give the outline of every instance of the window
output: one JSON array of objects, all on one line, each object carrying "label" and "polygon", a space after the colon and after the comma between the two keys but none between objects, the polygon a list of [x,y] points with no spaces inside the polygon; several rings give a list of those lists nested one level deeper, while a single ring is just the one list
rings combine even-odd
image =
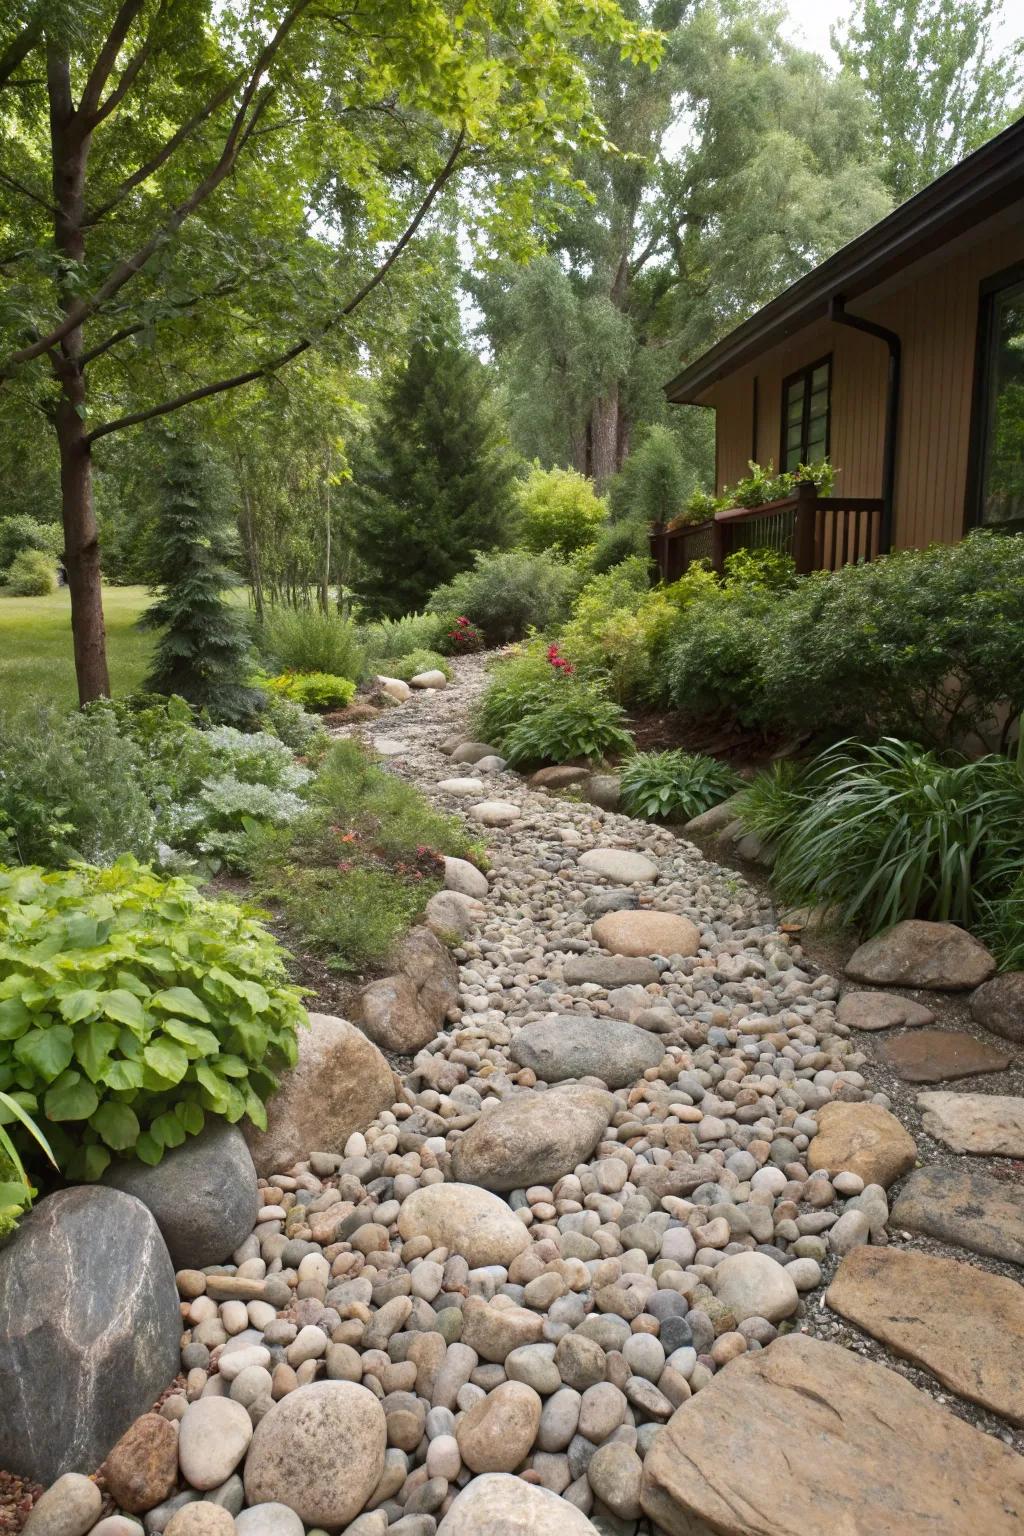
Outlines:
[{"label": "window", "polygon": [[988,526],[1003,527],[1024,523],[1024,272],[1019,269],[983,284],[979,334],[973,473],[974,521]]},{"label": "window", "polygon": [[783,385],[782,418],[782,442],[780,454],[780,466],[783,471],[793,471],[800,465],[822,460],[829,455],[832,360],[830,356],[787,378]]}]

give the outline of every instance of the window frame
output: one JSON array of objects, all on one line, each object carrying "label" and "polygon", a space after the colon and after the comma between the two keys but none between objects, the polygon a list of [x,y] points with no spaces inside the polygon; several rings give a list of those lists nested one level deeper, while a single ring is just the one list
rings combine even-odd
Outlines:
[{"label": "window frame", "polygon": [[810,386],[814,373],[824,366],[828,369],[824,458],[829,459],[831,450],[831,439],[834,361],[834,353],[830,353],[790,373],[783,379],[781,391],[779,469],[780,473],[785,471],[788,451],[786,441],[788,433],[787,410],[788,393],[793,385],[802,381],[805,385],[803,412],[801,423],[801,452],[798,463],[805,463],[810,424],[810,405],[813,392]]},{"label": "window frame", "polygon": [[982,279],[979,291],[965,505],[964,532],[985,527],[1011,532],[1024,530],[1024,518],[1001,524],[986,524],[983,519],[986,450],[989,434],[992,399],[995,327],[998,298],[1006,290],[1024,284],[1024,260]]}]

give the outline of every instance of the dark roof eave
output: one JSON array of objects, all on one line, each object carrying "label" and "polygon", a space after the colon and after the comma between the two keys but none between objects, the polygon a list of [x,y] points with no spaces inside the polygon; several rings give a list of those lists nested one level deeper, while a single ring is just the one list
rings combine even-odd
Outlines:
[{"label": "dark roof eave", "polygon": [[916,260],[1024,196],[1024,123],[1021,119],[795,283],[717,343],[664,387],[671,403],[697,403],[710,386],[788,336],[827,316],[832,298],[855,299]]}]

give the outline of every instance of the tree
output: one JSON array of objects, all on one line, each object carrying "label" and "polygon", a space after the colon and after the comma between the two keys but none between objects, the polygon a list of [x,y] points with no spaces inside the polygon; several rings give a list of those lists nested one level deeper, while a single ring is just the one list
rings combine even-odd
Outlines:
[{"label": "tree", "polygon": [[[629,16],[663,31],[663,62],[653,75],[602,45],[588,45],[584,57],[596,105],[620,154],[611,158],[584,150],[576,167],[589,195],[572,200],[549,243],[549,255],[523,272],[501,266],[475,289],[507,388],[518,445],[528,456],[572,465],[604,486],[628,454],[635,427],[660,421],[681,433],[685,412],[668,412],[661,390],[684,356],[697,352],[886,212],[890,203],[878,173],[867,99],[855,80],[833,78],[822,60],[790,45],[780,31],[782,12],[743,0],[630,0]],[[708,460],[706,423],[684,440],[689,467],[703,472]]]},{"label": "tree", "polygon": [[208,453],[196,443],[167,431],[164,438],[164,464],[153,531],[153,581],[160,594],[139,620],[141,627],[159,632],[152,665],[143,687],[153,692],[180,696],[218,721],[240,724],[253,716],[260,695],[246,683],[251,661],[245,611],[230,603],[229,593],[238,584],[237,553],[231,510],[225,499],[224,480]]},{"label": "tree", "polygon": [[993,35],[1003,11],[1003,0],[860,0],[845,30],[833,29],[833,43],[845,71],[862,83],[874,107],[876,132],[885,163],[885,177],[896,203],[903,202],[1008,124],[1021,110],[1021,42],[1000,53]]},{"label": "tree", "polygon": [[359,592],[375,612],[395,617],[421,607],[432,590],[472,565],[475,551],[510,542],[515,520],[513,485],[515,467],[496,408],[487,369],[458,335],[452,316],[424,319],[412,334],[407,362],[395,369],[384,390],[364,464],[357,471],[353,512],[363,570],[357,583]]},{"label": "tree", "polygon": [[609,503],[613,521],[636,524],[645,530],[652,524],[666,523],[680,512],[695,483],[685,464],[675,436],[663,426],[656,424],[650,427],[639,446],[631,453],[610,486]]},{"label": "tree", "polygon": [[269,376],[315,347],[352,361],[358,356],[357,310],[389,277],[448,184],[460,176],[472,193],[471,214],[497,240],[522,248],[531,226],[531,176],[565,181],[573,148],[602,140],[575,51],[585,36],[653,60],[657,42],[627,24],[612,0],[488,0],[460,9],[439,0],[384,0],[340,12],[307,0],[100,0],[85,8],[63,0],[17,0],[0,33],[0,262],[6,281],[0,372],[7,421],[44,410],[56,439],[77,676],[83,702],[108,692],[92,455],[106,436]]}]

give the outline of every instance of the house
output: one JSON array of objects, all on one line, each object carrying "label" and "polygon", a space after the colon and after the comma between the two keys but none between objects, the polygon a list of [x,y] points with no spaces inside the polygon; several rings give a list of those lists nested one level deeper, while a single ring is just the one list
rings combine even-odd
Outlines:
[{"label": "house", "polygon": [[1013,125],[783,292],[687,367],[665,389],[670,402],[715,410],[717,492],[745,477],[750,460],[788,470],[827,455],[837,470],[834,495],[821,499],[808,486],[799,500],[718,514],[714,523],[654,536],[651,545],[666,577],[678,575],[693,558],[709,554],[717,564],[737,544],[774,546],[794,552],[800,569],[830,568],[897,549],[955,542],[974,526],[1024,529],[1024,120]]}]

